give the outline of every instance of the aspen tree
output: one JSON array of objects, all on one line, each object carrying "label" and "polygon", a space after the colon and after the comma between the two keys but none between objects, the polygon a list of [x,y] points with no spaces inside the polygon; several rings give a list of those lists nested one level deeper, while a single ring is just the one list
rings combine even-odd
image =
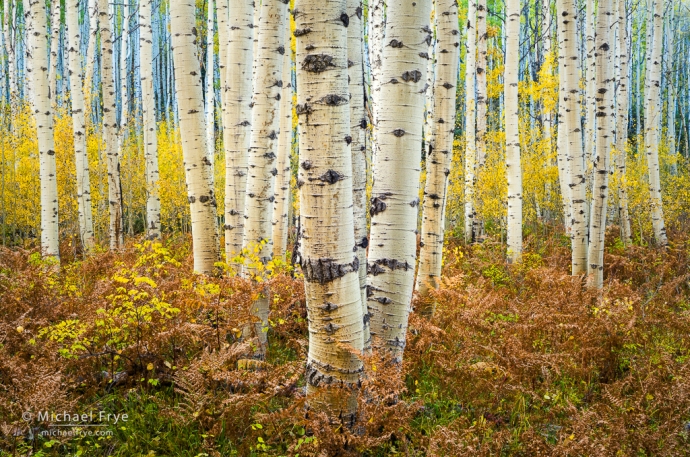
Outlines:
[{"label": "aspen tree", "polygon": [[32,107],[37,129],[38,140],[41,192],[40,190],[41,212],[41,245],[44,256],[53,257],[59,261],[59,247],[58,202],[55,150],[53,134],[54,115],[49,92],[48,52],[46,4],[41,0],[24,0],[25,14],[28,32],[27,66],[32,94]]},{"label": "aspen tree", "polygon": [[627,13],[625,8],[626,0],[616,0],[618,9],[617,29],[618,33],[618,53],[619,63],[618,67],[617,104],[617,117],[616,138],[617,166],[621,180],[618,193],[618,210],[621,227],[621,238],[627,246],[632,242],[630,219],[628,208],[628,201],[626,171],[626,147],[628,139],[629,82],[628,71],[629,65],[628,48],[629,43]]},{"label": "aspen tree", "polygon": [[465,133],[466,142],[465,155],[465,171],[464,176],[465,184],[464,223],[465,221],[464,234],[466,243],[474,242],[476,237],[474,221],[476,215],[474,207],[475,172],[477,155],[476,144],[476,88],[475,84],[476,70],[476,17],[477,7],[476,0],[469,0],[466,25],[467,41],[465,61],[466,65],[465,84],[465,117],[466,124]]},{"label": "aspen tree", "polygon": [[371,314],[371,334],[389,351],[394,361],[400,362],[404,351],[414,280],[422,135],[427,64],[425,55],[431,35],[429,24],[431,2],[427,0],[410,1],[390,0],[387,8],[386,34],[381,75],[380,110],[376,132],[377,149],[374,158],[374,180],[370,209],[371,219],[370,244],[368,260],[368,308]]},{"label": "aspen tree", "polygon": [[[426,162],[427,174],[424,194],[419,269],[416,282],[416,289],[422,297],[427,297],[430,290],[438,288],[441,275],[444,237],[444,215],[448,189],[448,180],[452,156],[456,114],[455,105],[457,90],[457,78],[459,58],[459,41],[458,10],[456,0],[437,0],[437,26],[438,48],[437,77],[435,83],[435,107],[436,119]],[[432,300],[424,300],[419,311],[423,316],[433,316],[435,304]]]},{"label": "aspen tree", "polygon": [[159,177],[157,138],[157,126],[155,112],[154,72],[153,49],[152,18],[153,0],[141,0],[139,7],[140,53],[140,66],[142,101],[143,125],[144,155],[145,159],[147,192],[146,213],[147,237],[153,239],[159,238],[161,234],[161,211]]},{"label": "aspen tree", "polygon": [[588,229],[585,216],[587,211],[586,196],[585,160],[582,142],[580,88],[579,90],[579,59],[577,45],[577,10],[573,0],[557,0],[557,11],[560,47],[559,66],[560,89],[559,94],[559,109],[562,109],[559,119],[558,156],[561,191],[566,199],[567,221],[569,226],[572,246],[572,275],[583,275],[587,270]]},{"label": "aspen tree", "polygon": [[[551,0],[542,0],[542,10],[543,14],[542,21],[542,29],[543,51],[545,57],[551,54],[551,45],[552,35],[551,31],[552,27],[551,6]],[[543,135],[547,142],[547,151],[550,153],[552,149],[552,114],[550,110],[544,109],[542,115],[543,129]]]},{"label": "aspen tree", "polygon": [[13,4],[12,0],[3,0],[5,1],[3,9],[4,21],[5,45],[5,50],[7,54],[7,63],[9,82],[9,90],[10,100],[17,92],[17,77],[15,57],[16,30],[14,21],[16,10],[16,0]]},{"label": "aspen tree", "polygon": [[296,66],[297,70],[300,167],[298,179],[302,243],[300,264],[304,273],[309,327],[309,350],[306,369],[307,399],[312,408],[328,412],[330,416],[351,424],[356,418],[357,394],[363,372],[363,365],[359,355],[363,348],[363,318],[358,271],[361,266],[357,254],[352,252],[355,241],[353,202],[353,173],[349,137],[351,133],[348,82],[348,53],[347,28],[353,19],[347,14],[347,0],[297,0],[295,6]]},{"label": "aspen tree", "polygon": [[58,57],[60,30],[61,9],[59,0],[53,0],[51,3],[50,26],[50,32],[51,36],[50,43],[50,47],[49,88],[49,96],[52,104],[56,107],[57,99],[57,79]]},{"label": "aspen tree", "polygon": [[[595,158],[596,152],[595,140],[596,118],[596,69],[595,46],[595,18],[597,14],[596,5],[594,1],[586,1],[585,32],[585,41],[586,65],[585,72],[586,76],[585,89],[585,135],[584,139],[585,149],[585,163],[589,170],[589,166]],[[591,171],[588,171],[588,188],[591,187]]]},{"label": "aspen tree", "polygon": [[251,135],[251,108],[254,6],[254,0],[234,0],[229,5],[227,48],[227,66],[225,70],[225,78],[226,82],[224,99],[223,128],[226,168],[225,201],[225,251],[228,263],[241,252],[243,240],[246,182],[248,170],[248,152]]},{"label": "aspen tree", "polygon": [[117,134],[118,148],[120,158],[123,154],[129,115],[128,110],[129,104],[127,86],[127,55],[129,48],[129,0],[124,0],[122,12],[122,26],[120,38],[120,48],[119,69],[120,79],[119,122]]},{"label": "aspen tree", "polygon": [[293,96],[292,77],[292,54],[290,46],[290,22],[289,17],[284,23],[284,43],[285,53],[282,57],[282,90],[280,96],[280,115],[276,165],[277,173],[275,179],[275,201],[272,209],[273,213],[272,219],[273,231],[273,256],[285,259],[287,250],[288,234],[288,218],[291,194],[290,189],[291,172],[290,164],[292,145],[292,125],[293,107],[292,100]]},{"label": "aspen tree", "polygon": [[80,0],[67,0],[66,7],[66,18],[68,37],[69,74],[70,79],[71,113],[73,125],[78,211],[80,238],[86,251],[92,250],[94,246],[94,240],[91,192],[90,187],[90,172],[86,144],[86,122],[85,117],[84,94],[82,83],[82,71],[80,47],[81,41],[81,33],[78,21]]},{"label": "aspen tree", "polygon": [[381,103],[380,97],[383,59],[384,39],[385,37],[386,25],[385,0],[370,0],[368,10],[369,15],[368,22],[369,31],[368,42],[369,57],[371,76],[371,114],[373,118],[373,132],[375,136],[377,125],[379,108]]},{"label": "aspen tree", "polygon": [[[276,165],[276,152],[278,144],[279,114],[282,80],[281,69],[281,59],[285,52],[283,37],[287,18],[288,0],[263,0],[260,12],[257,52],[254,62],[254,86],[252,102],[251,133],[248,162],[249,167],[246,183],[245,216],[243,247],[251,252],[255,250],[260,262],[264,264],[270,261],[273,252],[272,229],[272,211],[274,199],[274,178],[278,172]],[[267,292],[252,304],[252,313],[262,321],[255,326],[255,333],[259,339],[260,347],[257,355],[263,356],[266,352],[269,305],[269,301]],[[252,275],[258,274],[257,266],[247,265],[246,272]]]},{"label": "aspen tree", "polygon": [[610,152],[614,143],[615,113],[612,108],[614,90],[612,66],[614,48],[611,39],[610,29],[612,12],[612,0],[599,0],[598,10],[596,22],[595,54],[596,58],[596,112],[597,124],[594,167],[594,174],[590,223],[590,240],[588,256],[588,286],[592,288],[601,289],[603,285],[603,272],[604,246],[608,204],[610,164]]},{"label": "aspen tree", "polygon": [[204,126],[203,85],[195,41],[198,37],[195,21],[195,2],[191,0],[177,0],[170,3],[170,22],[172,41],[172,55],[174,62],[175,88],[178,102],[180,130],[188,198],[190,206],[194,262],[194,271],[208,274],[214,271],[214,263],[219,259],[216,220],[216,199],[210,177],[212,169],[206,153],[206,134]]},{"label": "aspen tree", "polygon": [[520,0],[508,0],[506,4],[506,15],[507,19],[506,30],[506,50],[504,83],[505,101],[506,160],[508,189],[507,241],[508,245],[507,256],[510,263],[520,262],[522,252],[522,176],[519,135],[518,96],[519,39],[520,23]]},{"label": "aspen tree", "polygon": [[110,210],[109,231],[110,249],[115,250],[123,247],[124,242],[123,231],[123,222],[122,201],[116,119],[117,105],[113,67],[113,57],[112,12],[109,13],[108,0],[98,0],[98,8],[101,54],[101,79],[103,87],[103,128],[108,176],[108,198]]},{"label": "aspen tree", "polygon": [[[214,19],[215,7],[214,0],[208,0],[207,11],[207,26],[206,49],[206,78],[205,85],[206,89],[205,100],[206,133],[207,137],[207,156],[213,170],[214,166],[215,144],[215,101],[214,78]],[[212,171],[211,178],[213,184],[214,178]]]},{"label": "aspen tree", "polygon": [[[476,145],[478,162],[477,165],[479,168],[483,167],[486,160],[486,142],[487,120],[487,31],[487,11],[486,0],[477,0],[477,51],[476,74],[476,95],[477,105],[476,114],[477,118],[476,139]],[[475,213],[475,232],[480,231],[479,222]]]},{"label": "aspen tree", "polygon": [[648,55],[647,63],[648,73],[648,78],[645,82],[646,105],[645,120],[645,146],[648,168],[652,221],[656,245],[663,246],[668,245],[664,219],[659,166],[659,144],[661,137],[659,130],[662,110],[660,101],[661,95],[661,89],[660,85],[661,75],[663,30],[663,16],[664,2],[660,0],[654,0],[653,27],[651,46],[652,50]]},{"label": "aspen tree", "polygon": [[92,87],[94,67],[97,59],[96,52],[98,29],[98,0],[88,0],[87,9],[89,28],[89,36],[87,48],[87,62],[84,79],[85,99],[85,104],[89,104],[91,100]]}]

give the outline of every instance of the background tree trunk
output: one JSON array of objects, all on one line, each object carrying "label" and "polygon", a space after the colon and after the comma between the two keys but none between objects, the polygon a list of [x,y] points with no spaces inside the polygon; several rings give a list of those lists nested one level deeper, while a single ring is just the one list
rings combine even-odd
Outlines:
[{"label": "background tree trunk", "polygon": [[616,133],[616,141],[617,163],[620,179],[618,195],[618,210],[621,227],[621,237],[624,244],[628,245],[632,243],[630,220],[628,209],[628,200],[626,170],[628,134],[629,84],[628,72],[629,65],[628,48],[629,38],[627,34],[627,14],[625,6],[627,0],[616,0],[618,8],[618,22],[617,26],[618,36],[618,47],[619,63],[618,68],[617,111],[618,115]]},{"label": "background tree trunk", "polygon": [[466,23],[467,45],[465,61],[466,65],[465,84],[465,121],[466,125],[465,132],[466,145],[465,152],[465,172],[464,176],[465,184],[464,220],[465,224],[464,233],[466,243],[474,242],[476,237],[474,221],[476,215],[474,207],[474,198],[476,159],[477,155],[476,144],[476,91],[475,80],[477,67],[476,62],[476,12],[477,8],[476,0],[470,0],[468,4],[468,14]]}]

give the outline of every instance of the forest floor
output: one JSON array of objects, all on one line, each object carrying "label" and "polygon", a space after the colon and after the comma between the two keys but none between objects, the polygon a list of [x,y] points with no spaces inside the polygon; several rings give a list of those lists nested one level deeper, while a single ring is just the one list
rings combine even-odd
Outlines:
[{"label": "forest floor", "polygon": [[[307,328],[302,281],[291,276],[291,266],[276,262],[265,271],[258,286],[234,277],[205,277],[193,275],[189,241],[169,238],[162,245],[134,244],[118,254],[103,252],[77,260],[63,244],[63,266],[58,269],[31,250],[0,250],[0,456],[263,456],[388,456],[499,456],[677,456],[690,455],[690,245],[685,234],[672,234],[668,250],[636,246],[624,248],[611,230],[607,240],[605,287],[600,294],[587,290],[581,278],[569,276],[569,241],[561,236],[527,236],[524,262],[510,267],[504,263],[503,245],[493,239],[471,246],[448,242],[442,288],[435,296],[438,311],[430,322],[412,313],[403,367],[399,371],[374,354],[365,360],[367,375],[360,400],[360,418],[351,430],[306,410],[303,377],[307,346]],[[272,304],[269,352],[264,364],[247,364],[243,359],[251,350],[251,342],[240,341],[247,305],[269,284]],[[42,412],[84,414],[90,417],[41,416]],[[70,431],[76,436],[57,436],[57,430]]]}]

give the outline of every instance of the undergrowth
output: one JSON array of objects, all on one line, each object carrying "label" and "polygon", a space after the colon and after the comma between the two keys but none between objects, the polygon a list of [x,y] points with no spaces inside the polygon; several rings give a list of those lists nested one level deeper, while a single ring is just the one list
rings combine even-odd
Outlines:
[{"label": "undergrowth", "polygon": [[[470,246],[448,242],[442,287],[434,296],[438,311],[430,322],[412,313],[403,367],[397,371],[376,353],[365,359],[367,377],[360,398],[360,415],[353,429],[344,428],[307,409],[303,375],[307,349],[307,320],[302,280],[293,278],[290,266],[278,262],[259,285],[239,278],[194,276],[188,241],[134,244],[117,254],[106,252],[82,259],[65,259],[59,270],[45,263],[35,251],[0,250],[0,456],[28,455],[55,456],[346,456],[431,455],[676,456],[690,455],[690,244],[677,235],[665,251],[640,246],[624,247],[610,233],[607,243],[605,288],[599,295],[584,288],[583,279],[569,276],[569,250],[561,238],[527,238],[525,260],[519,265],[505,265],[502,244],[492,239]],[[37,414],[42,411],[78,413],[101,412],[128,416],[126,421],[100,423],[109,436],[44,436],[50,425]],[[248,370],[243,359],[253,352],[253,340],[242,339],[242,330],[253,319],[245,310],[268,285],[272,295],[267,360]]]}]

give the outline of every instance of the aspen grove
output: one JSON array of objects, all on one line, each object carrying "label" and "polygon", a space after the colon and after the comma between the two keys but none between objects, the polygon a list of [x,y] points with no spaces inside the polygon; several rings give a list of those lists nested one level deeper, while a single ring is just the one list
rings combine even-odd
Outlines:
[{"label": "aspen grove", "polygon": [[[688,455],[690,437],[690,0],[120,0],[0,0],[0,457],[22,455],[368,456],[407,455]],[[79,419],[62,424],[56,412]],[[66,432],[92,427],[104,433]]]}]

